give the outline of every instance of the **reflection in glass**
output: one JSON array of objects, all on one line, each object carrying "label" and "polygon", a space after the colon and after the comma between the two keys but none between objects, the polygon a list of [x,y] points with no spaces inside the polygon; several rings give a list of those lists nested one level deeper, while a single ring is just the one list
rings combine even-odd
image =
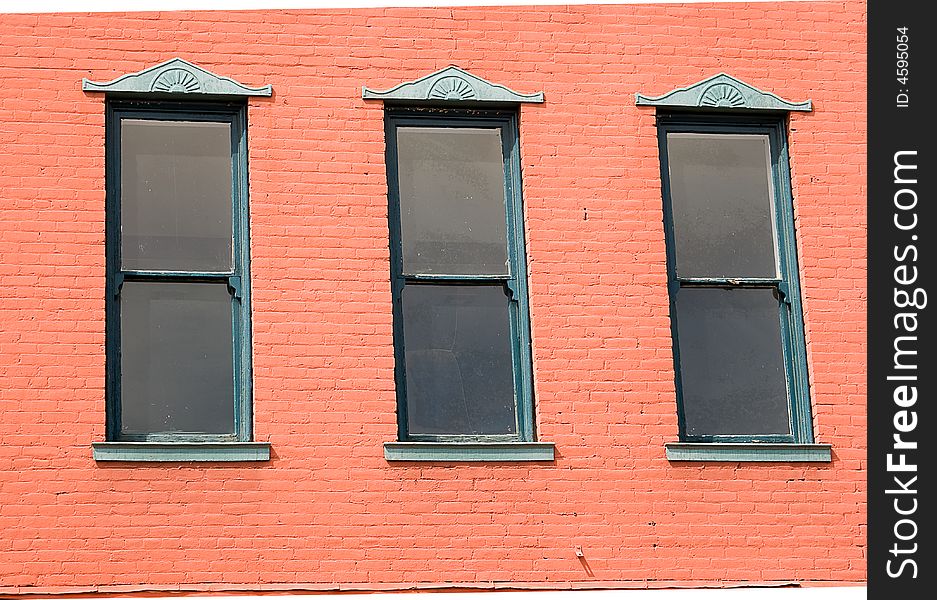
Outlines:
[{"label": "reflection in glass", "polygon": [[403,272],[409,274],[507,274],[507,259],[504,174],[501,133],[499,129],[425,127],[398,127],[397,132],[397,157],[403,261]]},{"label": "reflection in glass", "polygon": [[692,288],[683,287],[678,291],[676,302],[682,393],[686,432],[688,436],[723,435],[791,434],[785,373],[781,345],[779,305],[770,289],[742,289]]},{"label": "reflection in glass", "polygon": [[230,271],[232,267],[232,154],[231,127],[229,123],[122,119],[121,124],[121,268],[125,270],[200,271]]},{"label": "reflection in glass", "polygon": [[124,434],[167,432],[199,432],[221,434],[234,432],[234,404],[231,297],[224,283],[169,283],[128,281],[123,284],[120,301],[121,320],[120,351],[121,377],[121,429]]},{"label": "reflection in glass", "polygon": [[516,430],[511,340],[507,298],[501,286],[464,285],[458,286],[434,285],[406,285],[402,294],[403,311],[408,427],[409,434],[513,434]]},{"label": "reflection in glass", "polygon": [[667,153],[675,242],[677,274],[681,277],[776,277],[777,270],[775,257],[769,141],[767,135],[745,135],[669,133],[667,137]]}]

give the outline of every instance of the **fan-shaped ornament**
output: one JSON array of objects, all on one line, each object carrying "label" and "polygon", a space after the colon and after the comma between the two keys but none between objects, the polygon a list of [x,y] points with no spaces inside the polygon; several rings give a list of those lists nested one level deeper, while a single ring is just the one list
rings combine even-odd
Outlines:
[{"label": "fan-shaped ornament", "polygon": [[151,90],[155,92],[181,93],[197,92],[200,88],[200,83],[196,76],[186,70],[177,68],[167,70],[160,74],[154,81],[152,85]]},{"label": "fan-shaped ornament", "polygon": [[452,76],[440,78],[431,88],[428,94],[428,99],[451,100],[468,100],[475,99],[477,95],[473,87],[466,81],[460,77]]},{"label": "fan-shaped ornament", "polygon": [[735,87],[725,83],[721,83],[710,87],[701,95],[699,105],[703,106],[723,108],[730,108],[743,106],[745,103],[745,99],[742,93]]},{"label": "fan-shaped ornament", "polygon": [[812,110],[812,102],[808,100],[800,102],[791,102],[773,94],[759,89],[724,73],[720,73],[689,86],[675,89],[662,95],[654,97],[636,93],[636,105],[666,108],[687,108],[691,109],[708,108],[722,110],[763,111],[784,112],[801,111],[808,112]]}]

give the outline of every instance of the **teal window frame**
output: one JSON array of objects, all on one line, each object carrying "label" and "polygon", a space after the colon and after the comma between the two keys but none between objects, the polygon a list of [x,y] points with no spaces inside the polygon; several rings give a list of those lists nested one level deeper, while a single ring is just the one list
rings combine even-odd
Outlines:
[{"label": "teal window frame", "polygon": [[[215,461],[269,460],[269,445],[252,442],[252,403],[249,250],[247,111],[246,102],[196,102],[118,99],[108,99],[106,106],[106,360],[106,442],[94,443],[94,452],[96,460],[188,460]],[[165,432],[127,435],[121,432],[120,293],[124,281],[225,284],[231,297],[232,343],[234,390],[234,432],[229,434],[212,434],[195,432]],[[232,270],[223,272],[140,270],[122,270],[120,264],[121,123],[123,119],[177,121],[219,122],[230,124],[232,163]]]},{"label": "teal window frame", "polygon": [[[742,115],[710,113],[675,112],[658,113],[657,118],[667,259],[667,266],[679,435],[681,442],[719,444],[750,443],[793,444],[813,444],[814,439],[809,390],[803,315],[796,248],[796,237],[785,117],[752,113]],[[688,435],[686,431],[679,345],[679,324],[677,320],[676,296],[680,287],[741,288],[771,288],[778,299],[781,330],[781,343],[790,420],[790,434],[742,435]],[[769,141],[772,184],[775,191],[773,205],[778,268],[778,278],[679,278],[676,269],[675,235],[670,191],[667,137],[669,133],[693,133],[766,135]],[[709,456],[698,460],[714,460],[720,457]],[[733,452],[720,455],[723,460]]]},{"label": "teal window frame", "polygon": [[[518,116],[516,110],[478,110],[443,108],[386,107],[385,113],[386,164],[388,180],[391,280],[398,428],[398,441],[415,443],[412,449],[400,444],[385,445],[385,456],[390,460],[500,460],[549,460],[553,458],[552,444],[535,444],[536,450],[512,457],[510,442],[534,442],[535,426],[528,296],[519,146]],[[404,285],[427,285],[494,284],[498,282],[510,293],[509,316],[512,347],[516,433],[492,435],[417,435],[408,433],[402,300]],[[506,276],[403,275],[402,248],[397,162],[397,127],[447,127],[498,128],[501,134],[504,169],[505,210],[509,268]],[[465,452],[446,450],[445,446],[461,444]],[[436,443],[435,452],[424,452],[427,443]]]}]

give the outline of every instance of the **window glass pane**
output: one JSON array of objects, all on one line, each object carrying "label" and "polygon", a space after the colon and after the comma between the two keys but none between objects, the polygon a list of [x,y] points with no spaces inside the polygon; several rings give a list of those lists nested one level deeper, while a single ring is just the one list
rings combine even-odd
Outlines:
[{"label": "window glass pane", "polygon": [[128,282],[123,284],[120,300],[121,324],[121,420],[123,433],[183,432],[234,433],[234,407],[231,299],[225,283],[191,283]]},{"label": "window glass pane", "polygon": [[511,434],[516,431],[515,402],[510,328],[508,314],[508,299],[501,286],[484,286],[406,285],[402,297],[403,309],[408,427],[409,434]]},{"label": "window glass pane", "polygon": [[781,344],[779,305],[770,289],[747,289],[681,288],[677,295],[676,304],[683,404],[687,436],[727,435],[790,434],[788,401]]},{"label": "window glass pane", "polygon": [[667,135],[667,152],[670,175],[670,194],[673,213],[677,274],[682,277],[775,277],[777,272],[775,256],[769,141],[767,135],[723,135],[671,133]]},{"label": "window glass pane", "polygon": [[122,119],[121,124],[121,261],[123,269],[186,271],[230,271],[232,267],[232,183],[231,128],[229,123]]},{"label": "window glass pane", "polygon": [[500,129],[413,127],[401,127],[397,129],[398,173],[404,273],[409,274],[508,274],[507,262],[504,171]]}]

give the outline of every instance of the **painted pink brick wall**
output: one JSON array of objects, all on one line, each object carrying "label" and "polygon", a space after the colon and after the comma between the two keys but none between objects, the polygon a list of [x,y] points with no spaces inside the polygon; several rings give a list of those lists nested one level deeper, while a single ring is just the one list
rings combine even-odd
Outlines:
[{"label": "painted pink brick wall", "polygon": [[[349,11],[0,15],[0,446],[0,593],[91,590],[403,587],[435,582],[474,585],[510,581],[550,587],[749,581],[860,582],[865,580],[865,8],[862,2],[785,3],[353,10]],[[250,85],[273,84],[274,97],[249,102],[250,181],[255,438],[272,442],[274,460],[253,465],[94,464],[89,444],[104,439],[104,98],[80,91],[82,76],[101,82],[177,56]],[[388,464],[381,447],[396,435],[382,104],[361,101],[361,85],[382,89],[452,64],[523,92],[545,91],[547,102],[521,108],[521,139],[538,438],[556,443],[556,464]],[[662,445],[677,438],[655,111],[634,106],[634,93],[659,94],[723,71],[790,100],[813,99],[815,112],[791,115],[789,136],[815,429],[819,441],[833,444],[832,464],[669,464]]]}]

